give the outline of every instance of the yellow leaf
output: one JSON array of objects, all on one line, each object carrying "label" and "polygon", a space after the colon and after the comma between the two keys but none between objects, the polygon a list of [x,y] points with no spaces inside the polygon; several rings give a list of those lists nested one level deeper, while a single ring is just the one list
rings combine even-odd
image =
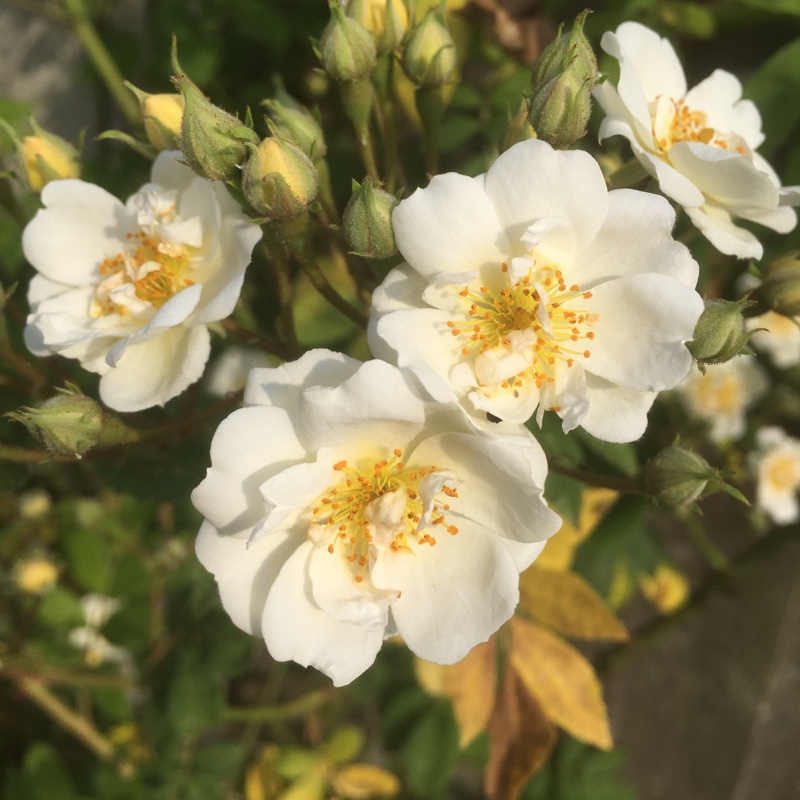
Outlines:
[{"label": "yellow leaf", "polygon": [[545,569],[536,562],[520,576],[520,607],[530,615],[563,635],[582,639],[624,641],[629,638],[627,630],[600,595],[581,577],[573,572]]},{"label": "yellow leaf", "polygon": [[610,606],[615,609],[621,608],[631,597],[635,589],[629,563],[626,558],[620,558],[614,563],[610,585],[607,594],[607,599]]},{"label": "yellow leaf", "polygon": [[496,683],[497,677],[494,638],[473,648],[462,661],[450,666],[441,666],[418,660],[416,672],[422,686],[432,694],[446,696],[451,700],[460,736],[460,746],[464,747],[487,727],[495,703]]},{"label": "yellow leaf", "polygon": [[507,664],[503,682],[489,727],[491,746],[490,756],[485,775],[485,791],[491,800],[516,800],[521,789],[530,776],[542,766],[549,757],[557,738],[557,732],[545,715],[540,705],[530,694],[515,671]]},{"label": "yellow leaf", "polygon": [[244,792],[245,800],[271,800],[277,796],[284,783],[275,770],[274,765],[279,753],[277,745],[266,745],[254,761],[245,771]]},{"label": "yellow leaf", "polygon": [[537,560],[537,565],[554,570],[568,570],[574,559],[575,551],[582,541],[594,530],[618,497],[618,493],[609,489],[592,487],[584,490],[578,527],[565,520],[557,533],[549,539],[544,550]]},{"label": "yellow leaf", "polygon": [[389,772],[373,765],[357,763],[346,766],[337,772],[332,779],[332,786],[337,795],[353,800],[370,800],[374,798],[388,798],[396,796],[400,790],[400,783],[396,776]]},{"label": "yellow leaf", "polygon": [[654,605],[663,614],[670,614],[680,608],[685,602],[689,594],[689,584],[685,576],[666,563],[660,563],[651,576],[643,575],[639,577],[639,587],[644,597]]},{"label": "yellow leaf", "polygon": [[580,653],[562,639],[540,627],[515,616],[510,621],[511,640],[510,661],[526,688],[539,702],[548,718],[578,739],[604,749],[612,748],[612,738],[600,684],[592,666]]}]

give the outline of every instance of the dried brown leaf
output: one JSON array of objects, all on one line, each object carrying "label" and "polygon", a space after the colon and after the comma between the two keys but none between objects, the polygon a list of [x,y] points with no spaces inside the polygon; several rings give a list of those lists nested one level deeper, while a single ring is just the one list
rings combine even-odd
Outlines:
[{"label": "dried brown leaf", "polygon": [[563,635],[582,639],[595,640],[625,641],[630,637],[625,627],[602,597],[581,577],[573,572],[545,569],[534,563],[520,577],[520,607],[531,616]]},{"label": "dried brown leaf", "polygon": [[418,659],[415,668],[418,679],[423,687],[432,694],[443,695],[451,700],[460,735],[460,746],[464,747],[487,727],[495,702],[497,674],[494,638],[473,648],[462,661],[450,666],[433,665]]},{"label": "dried brown leaf", "polygon": [[511,634],[510,662],[528,691],[538,700],[548,718],[578,739],[604,749],[610,749],[613,744],[601,686],[592,665],[576,650],[560,637],[515,615],[509,622]]},{"label": "dried brown leaf", "polygon": [[502,685],[489,727],[491,743],[491,752],[485,775],[485,790],[491,800],[516,800],[525,783],[548,759],[557,739],[557,733],[537,701],[531,695],[522,680],[507,662]]}]

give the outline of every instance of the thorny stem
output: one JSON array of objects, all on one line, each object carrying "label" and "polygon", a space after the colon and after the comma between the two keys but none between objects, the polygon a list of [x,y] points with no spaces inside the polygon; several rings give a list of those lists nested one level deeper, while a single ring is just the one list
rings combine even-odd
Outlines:
[{"label": "thorny stem", "polygon": [[65,0],[65,6],[70,18],[71,25],[84,50],[98,72],[105,85],[126,118],[132,125],[139,125],[141,118],[138,101],[124,85],[124,79],[111,55],[96,30],[85,7],[84,0]]}]

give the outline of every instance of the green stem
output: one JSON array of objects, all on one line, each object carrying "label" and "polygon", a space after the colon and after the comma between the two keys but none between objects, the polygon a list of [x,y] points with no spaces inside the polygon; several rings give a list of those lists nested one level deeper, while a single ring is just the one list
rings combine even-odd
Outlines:
[{"label": "green stem", "polygon": [[241,340],[246,344],[250,345],[254,345],[268,353],[276,356],[284,360],[290,360],[295,356],[288,349],[257,333],[249,330],[242,326],[231,317],[222,321],[221,324],[225,331]]},{"label": "green stem", "polygon": [[552,471],[577,480],[588,485],[611,489],[626,494],[642,495],[644,493],[635,480],[631,479],[604,475],[562,465],[555,461],[549,460],[548,465]]},{"label": "green stem", "polygon": [[284,244],[276,235],[271,225],[263,225],[264,245],[268,260],[272,265],[276,291],[280,309],[279,314],[281,333],[287,344],[291,359],[298,357],[303,352],[297,337],[294,316],[294,287]]},{"label": "green stem", "polygon": [[715,544],[713,543],[704,527],[695,515],[691,514],[685,516],[683,520],[685,523],[688,531],[698,549],[706,559],[712,568],[720,572],[724,572],[728,570],[730,566],[729,560]]},{"label": "green stem", "polygon": [[124,85],[124,79],[111,55],[99,35],[90,18],[83,0],[65,0],[65,6],[69,15],[71,24],[85,52],[93,64],[107,88],[127,120],[133,125],[137,125],[142,121],[138,102],[134,96]]},{"label": "green stem", "polygon": [[248,722],[273,723],[307,715],[319,710],[331,701],[336,693],[330,689],[319,689],[283,705],[240,708],[226,708],[222,713],[222,720],[233,722]]},{"label": "green stem", "polygon": [[309,214],[305,214],[301,217],[278,223],[277,234],[287,249],[294,257],[314,288],[335,308],[362,328],[367,328],[368,319],[366,315],[343,297],[329,281],[320,268],[312,252]]}]

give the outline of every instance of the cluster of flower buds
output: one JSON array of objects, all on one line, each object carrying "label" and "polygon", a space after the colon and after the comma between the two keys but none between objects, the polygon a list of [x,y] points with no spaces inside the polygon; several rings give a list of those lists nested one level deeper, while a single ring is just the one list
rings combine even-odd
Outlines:
[{"label": "cluster of flower buds", "polygon": [[568,148],[585,135],[591,111],[591,93],[598,80],[598,71],[596,57],[582,29],[589,11],[584,11],[577,18],[568,37],[563,34],[563,24],[559,29],[556,39],[545,49],[534,65],[532,76],[532,90],[529,109],[529,122],[538,136],[557,148]]}]

